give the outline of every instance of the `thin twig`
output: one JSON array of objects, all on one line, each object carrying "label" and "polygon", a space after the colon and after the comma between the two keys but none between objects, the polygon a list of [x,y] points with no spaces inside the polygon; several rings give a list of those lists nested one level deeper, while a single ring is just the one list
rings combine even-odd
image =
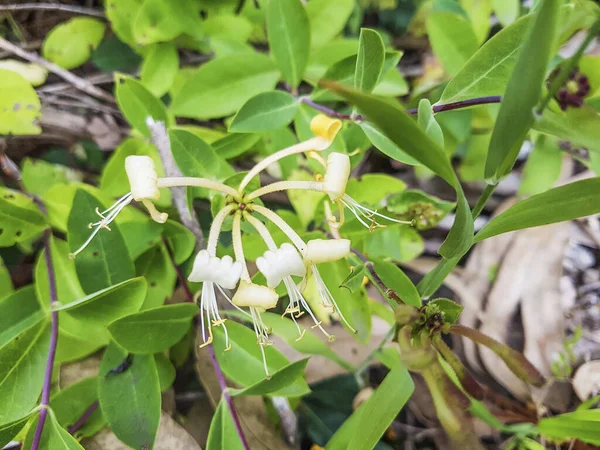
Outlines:
[{"label": "thin twig", "polygon": [[81,428],[90,417],[96,410],[99,406],[99,401],[95,401],[83,414],[68,430],[69,434],[73,434]]},{"label": "thin twig", "polygon": [[[478,105],[499,103],[503,100],[501,96],[489,96],[485,97],[480,97],[446,104],[436,105],[432,108],[433,112],[436,113],[460,109]],[[367,119],[363,116],[358,114],[348,114],[340,113],[332,109],[319,104],[311,100],[307,97],[302,97],[300,101],[305,104],[332,117],[344,120],[363,121]],[[418,108],[412,108],[404,111],[408,114],[413,115],[418,114]]]},{"label": "thin twig", "polygon": [[397,292],[387,287],[387,286],[381,279],[375,270],[374,265],[368,258],[359,251],[357,249],[351,248],[351,252],[357,256],[365,265],[365,267],[369,272],[371,276],[372,280],[383,294],[390,299],[393,300],[399,304],[404,304]]},{"label": "thin twig", "polygon": [[109,94],[93,85],[86,80],[74,74],[43,58],[36,53],[26,51],[5,39],[0,37],[0,48],[8,51],[30,62],[35,63],[46,68],[51,72],[57,75],[70,83],[76,88],[90,95],[111,103],[116,103],[114,98]]},{"label": "thin twig", "polygon": [[26,3],[22,4],[0,5],[0,12],[7,11],[7,12],[29,10],[52,10],[92,16],[96,17],[105,18],[104,14],[102,11],[90,8],[70,5],[49,3]]},{"label": "thin twig", "polygon": [[[228,406],[236,431],[245,450],[250,450],[250,447],[243,431],[239,417],[226,383],[225,377],[218,362],[212,343],[205,346],[208,350],[211,362],[221,390],[224,399]],[[172,250],[166,238],[163,239],[173,267],[176,273],[179,283],[183,290],[187,301],[193,303],[194,301],[193,295],[180,267],[175,261]],[[198,320],[202,320],[201,316]]]},{"label": "thin twig", "polygon": [[[152,117],[147,117],[146,124],[151,134],[153,143],[158,151],[167,177],[179,177],[183,175],[177,166],[172,155],[169,137],[164,123],[160,121],[154,121]],[[193,233],[196,238],[196,250],[198,251],[205,247],[205,239],[201,227],[195,214],[188,206],[186,191],[186,187],[172,187],[173,201],[178,212],[182,223]]]},{"label": "thin twig", "polygon": [[[58,312],[53,310],[51,314],[51,333],[50,342],[46,365],[40,406],[42,407],[39,418],[32,445],[31,450],[37,450],[39,446],[44,425],[47,417],[50,398],[50,392],[52,379],[52,375],[58,340]],[[47,270],[50,299],[51,310],[57,301],[57,291],[54,265],[52,260],[51,247],[52,230],[49,227],[44,234],[45,259]],[[42,212],[47,213],[40,200],[38,203]]]}]

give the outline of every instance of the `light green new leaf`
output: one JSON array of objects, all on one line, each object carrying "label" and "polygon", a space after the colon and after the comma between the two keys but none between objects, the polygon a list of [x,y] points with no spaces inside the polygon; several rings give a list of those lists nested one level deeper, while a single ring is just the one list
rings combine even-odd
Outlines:
[{"label": "light green new leaf", "polygon": [[444,134],[433,113],[432,106],[428,99],[425,98],[420,100],[418,108],[418,118],[417,120],[420,127],[424,132],[428,136],[441,148],[444,148]]},{"label": "light green new leaf", "polygon": [[[115,366],[112,362],[108,368],[104,360],[110,356],[108,349],[101,365],[101,378],[99,384],[99,400],[101,409],[113,433],[125,444],[136,449],[153,448],[160,419],[161,397],[158,373],[153,355],[134,355],[128,368],[119,373],[106,373]],[[123,360],[122,356],[120,361],[116,362],[117,366]]]},{"label": "light green new leaf", "polygon": [[198,305],[189,303],[180,303],[160,307],[143,311],[123,317],[109,325],[108,329],[115,341],[129,352],[134,353],[154,354],[167,349],[176,344],[187,332],[191,319],[199,313]]},{"label": "light green new leaf", "polygon": [[364,280],[366,269],[365,264],[360,264],[353,267],[349,275],[345,278],[340,286],[348,290],[353,293],[359,290],[362,286]]},{"label": "light green new leaf", "polygon": [[521,201],[511,207],[491,220],[475,237],[474,242],[478,242],[493,236],[511,231],[565,221],[600,213],[600,178],[597,177],[578,181],[554,188]]},{"label": "light green new leaf", "polygon": [[359,90],[365,92],[371,92],[377,84],[383,71],[385,56],[385,49],[381,36],[374,30],[363,28],[360,33],[358,54],[357,55],[354,82],[354,87]]},{"label": "light green new leaf", "polygon": [[42,48],[42,55],[47,59],[65,69],[73,69],[80,66],[88,60],[92,52],[100,43],[105,31],[105,26],[103,22],[97,19],[86,17],[77,17],[56,26],[46,35]]},{"label": "light green new leaf", "polygon": [[459,14],[445,11],[435,11],[428,15],[426,23],[427,25],[427,31],[433,51],[448,74],[453,75],[457,74],[463,67],[467,61],[477,50],[478,46],[478,42],[470,22],[466,18]]},{"label": "light green new leaf", "polygon": [[408,400],[414,390],[414,385],[410,375],[405,367],[397,363],[395,365],[369,399],[364,402],[344,423],[325,446],[326,450],[359,450],[375,448],[382,436]]},{"label": "light green new leaf", "polygon": [[38,121],[41,116],[41,107],[40,100],[32,86],[28,81],[19,74],[13,71],[4,69],[0,69],[0,79],[2,79],[2,83],[0,83],[0,134],[5,135],[32,135],[41,133],[41,129],[38,125]]},{"label": "light green new leaf", "polygon": [[239,54],[227,55],[210,61],[200,67],[197,71],[181,88],[174,97],[171,107],[173,113],[179,116],[201,119],[206,119],[222,117],[234,113],[249,99],[260,93],[272,90],[279,79],[280,74],[273,60],[264,54]]},{"label": "light green new leaf", "polygon": [[[264,379],[259,381],[253,385],[243,389],[232,389],[231,392],[232,396],[244,395],[247,396],[262,396],[267,395],[285,388],[303,377],[308,362],[308,358],[291,363],[271,375],[270,379]],[[310,389],[306,394],[310,393]]]},{"label": "light green new leaf", "polygon": [[132,127],[144,135],[146,137],[150,139],[151,135],[146,123],[147,118],[149,117],[156,121],[163,121],[168,127],[173,123],[173,119],[160,99],[158,99],[137,80],[121,74],[115,74],[115,95],[119,108],[123,113],[125,117]]},{"label": "light green new leaf", "polygon": [[373,146],[387,156],[404,164],[415,166],[420,165],[419,161],[409,156],[399,147],[384,134],[372,124],[368,122],[362,122],[360,126],[367,136]]},{"label": "light green new leaf", "polygon": [[206,450],[243,450],[244,446],[240,439],[233,421],[231,413],[227,404],[224,400],[221,400],[218,405],[213,416],[210,427],[206,446]]},{"label": "light green new leaf", "polygon": [[26,63],[13,59],[4,59],[0,61],[0,69],[3,69],[15,72],[19,74],[35,87],[43,85],[46,81],[48,74],[48,69],[34,63]]},{"label": "light green new leaf", "polygon": [[312,0],[306,4],[306,9],[309,19],[310,25],[311,47],[318,48],[326,44],[342,32],[355,7],[355,0]]},{"label": "light green new leaf", "polygon": [[25,158],[22,163],[21,169],[22,181],[27,192],[31,194],[40,195],[44,193],[53,186],[57,184],[66,184],[72,181],[81,179],[80,173],[63,165],[49,163],[44,160]]},{"label": "light green new leaf", "polygon": [[308,17],[303,5],[300,0],[273,0],[268,2],[266,10],[267,34],[270,49],[285,79],[292,89],[296,89],[302,79],[308,60],[310,48],[310,27]]},{"label": "light green new leaf", "polygon": [[0,348],[7,344],[20,334],[40,321],[44,316],[44,312],[40,310],[40,306],[35,294],[34,286],[30,285],[18,290],[10,295],[0,299]]},{"label": "light green new leaf", "polygon": [[145,0],[107,0],[105,3],[105,13],[111,24],[111,28],[120,40],[128,44],[132,47],[136,46],[135,40],[133,34],[133,29],[134,19],[139,12],[144,1]]},{"label": "light green new leaf", "polygon": [[527,160],[523,173],[519,190],[519,194],[523,196],[529,196],[541,193],[551,188],[556,182],[560,175],[562,164],[563,153],[559,146],[557,141],[551,137],[541,135],[536,138],[534,147]]},{"label": "light green new leaf", "polygon": [[493,10],[496,16],[502,25],[506,27],[513,23],[519,16],[520,12],[520,0],[492,0],[492,4]]},{"label": "light green new leaf", "polygon": [[472,24],[472,28],[477,38],[478,45],[486,40],[491,26],[490,21],[490,17],[492,10],[492,0],[460,0],[460,3],[469,16]]},{"label": "light green new leaf", "polygon": [[300,103],[298,99],[283,91],[273,91],[259,94],[246,102],[234,117],[229,129],[230,132],[257,132],[274,130],[286,126],[292,121],[298,110]]},{"label": "light green new leaf", "polygon": [[140,76],[142,84],[156,97],[160,97],[169,91],[174,81],[179,68],[179,57],[177,49],[173,43],[160,43],[152,46],[146,55],[142,64]]},{"label": "light green new leaf", "polygon": [[403,302],[409,305],[417,307],[421,307],[421,298],[415,286],[405,273],[397,266],[395,264],[381,260],[375,261],[374,270],[388,288],[394,290]]},{"label": "light green new leaf", "polygon": [[30,418],[29,414],[21,418],[2,425],[0,425],[0,448],[4,448],[13,438],[19,434],[19,433],[25,426]]},{"label": "light green new leaf", "polygon": [[53,310],[60,311],[68,311],[70,316],[80,321],[91,323],[98,325],[106,325],[116,320],[139,311],[145,297],[147,286],[146,281],[140,277],[124,281],[113,286],[104,289],[69,303],[58,306]]},{"label": "light green new leaf", "polygon": [[253,25],[250,20],[240,15],[227,14],[211,15],[202,22],[203,30],[210,38],[213,45],[215,40],[224,39],[228,39],[237,43],[245,43],[252,36],[253,30]]},{"label": "light green new leaf", "polygon": [[393,142],[400,147],[409,155],[436,173],[455,189],[457,193],[457,213],[455,223],[439,251],[441,255],[448,258],[463,254],[470,248],[473,232],[473,225],[469,206],[459,181],[444,151],[423,132],[414,120],[396,106],[374,96],[354,91],[339,85],[329,85],[328,87],[344,97],[355,105]]},{"label": "light green new leaf", "polygon": [[452,202],[448,202],[427,194],[419,190],[406,190],[388,197],[386,207],[388,211],[397,215],[396,218],[409,221],[414,221],[412,226],[419,230],[429,229],[435,226],[455,208],[456,204]]},{"label": "light green new leaf", "polygon": [[0,349],[0,404],[11,406],[0,409],[0,423],[3,424],[20,419],[29,412],[36,404],[42,388],[45,368],[50,339],[50,330],[49,321],[44,321],[27,330]]},{"label": "light green new leaf", "polygon": [[[39,450],[84,450],[75,437],[60,425],[55,415],[54,411],[50,408],[41,436]],[[24,443],[24,448],[31,448],[35,430],[39,420],[39,415],[30,427]]]},{"label": "light green new leaf", "polygon": [[595,445],[600,445],[600,409],[577,411],[548,418],[542,418],[538,424],[538,429],[542,436],[552,439],[561,440],[565,440],[577,439],[581,441]]},{"label": "light green new leaf", "polygon": [[[228,378],[244,387],[252,386],[266,378],[261,351],[254,332],[249,328],[234,322],[229,321],[226,323],[229,342],[226,341],[222,327],[213,327],[212,332],[214,337],[213,346],[219,362],[223,371]],[[272,346],[265,346],[264,350],[266,358],[266,362],[270,375],[289,365],[287,358]],[[270,393],[270,395],[287,396],[302,396],[310,391],[304,379],[296,379],[293,383],[280,390]],[[231,345],[231,350],[225,351],[228,345]],[[244,366],[244,370],[238,369]]]},{"label": "light green new leaf", "polygon": [[[135,270],[124,240],[116,223],[112,222],[110,226],[112,230],[101,229],[83,251],[76,256],[75,261],[76,270],[85,293],[95,292],[120,282],[134,277]],[[99,220],[96,210],[104,210],[103,206],[97,198],[83,189],[77,189],[68,221],[68,239],[71,252],[78,250],[90,236],[91,231],[88,225]]]},{"label": "light green new leaf", "polygon": [[28,197],[18,192],[6,188],[0,187],[0,247],[8,247],[20,242],[27,240],[42,232],[47,225],[46,218],[39,210],[38,206]]},{"label": "light green new leaf", "polygon": [[163,392],[172,386],[175,380],[176,376],[176,370],[173,364],[169,358],[163,353],[158,353],[154,355],[158,375],[161,392]]},{"label": "light green new leaf", "polygon": [[508,83],[491,139],[486,161],[485,174],[486,178],[495,183],[509,173],[513,166],[525,138],[534,122],[534,110],[542,94],[542,86],[546,76],[546,71],[554,48],[560,8],[562,0],[543,0],[535,12],[528,33],[520,47],[519,55]]},{"label": "light green new leaf", "polygon": [[144,0],[143,4],[135,17],[130,17],[129,20],[133,22],[133,36],[137,44],[142,45],[169,41],[183,33],[198,38],[202,37],[202,24],[199,11],[195,4],[192,0],[179,0],[175,2],[171,0]]},{"label": "light green new leaf", "polygon": [[534,16],[531,14],[524,17],[495,35],[476,52],[446,86],[437,104],[444,104],[477,97],[481,97],[504,94],[506,85],[515,65],[520,47],[527,34],[530,25]]}]

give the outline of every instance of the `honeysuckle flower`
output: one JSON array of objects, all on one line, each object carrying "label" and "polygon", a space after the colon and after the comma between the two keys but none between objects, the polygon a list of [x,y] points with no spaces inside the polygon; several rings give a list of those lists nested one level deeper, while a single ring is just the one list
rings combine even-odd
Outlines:
[{"label": "honeysuckle flower", "polygon": [[272,288],[277,287],[284,278],[292,275],[302,277],[306,275],[306,267],[301,257],[295,248],[290,243],[283,243],[279,249],[267,250],[264,255],[256,259],[257,268],[263,273],[267,281],[267,285]]}]

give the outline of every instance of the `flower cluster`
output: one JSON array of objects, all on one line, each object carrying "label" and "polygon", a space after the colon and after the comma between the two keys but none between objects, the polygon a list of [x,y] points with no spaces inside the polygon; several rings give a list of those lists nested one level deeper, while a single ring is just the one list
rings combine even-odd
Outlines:
[{"label": "flower cluster", "polygon": [[[167,214],[159,212],[152,202],[160,197],[160,189],[181,186],[198,186],[226,194],[226,205],[215,216],[211,225],[206,248],[196,255],[188,281],[203,283],[199,296],[202,320],[200,326],[205,346],[213,340],[212,327],[223,326],[227,349],[230,347],[224,318],[220,314],[217,303],[217,292],[235,307],[251,317],[262,353],[265,369],[268,375],[264,347],[270,345],[269,330],[261,320],[261,313],[276,306],[280,297],[275,290],[282,282],[287,292],[288,304],[283,315],[289,315],[296,325],[301,340],[304,332],[295,320],[305,313],[311,317],[315,327],[320,329],[331,341],[334,337],[326,331],[311,309],[303,294],[308,278],[313,278],[324,307],[337,314],[350,330],[354,331],[349,322],[345,319],[318,270],[318,264],[337,261],[349,255],[350,241],[339,237],[336,229],[343,225],[345,208],[351,211],[360,223],[370,229],[380,226],[378,219],[406,223],[385,216],[360,204],[345,193],[351,169],[348,155],[330,151],[326,161],[316,153],[328,149],[341,127],[341,122],[319,114],[310,123],[315,137],[279,151],[256,164],[245,176],[237,189],[209,179],[188,177],[158,178],[152,158],[145,156],[129,156],[124,163],[132,192],[119,199],[110,209],[99,213],[101,220],[89,226],[95,229],[88,240],[73,256],[82,251],[92,238],[103,228],[109,229],[109,225],[123,208],[133,201],[140,202],[147,208],[153,220],[163,224],[167,219]],[[339,217],[333,216],[328,201],[325,209],[330,228],[337,239],[316,239],[305,242],[294,229],[276,213],[255,201],[265,194],[293,189],[308,190],[326,193],[331,201],[339,207]],[[303,153],[320,161],[324,168],[324,176],[318,176],[315,181],[282,181],[269,184],[251,192],[246,192],[250,181],[268,166],[287,156]],[[255,263],[266,280],[266,286],[253,283],[243,253],[241,221],[249,223],[264,241],[268,249]],[[234,256],[217,256],[217,246],[224,221],[232,216],[232,239]],[[277,246],[264,222],[271,222],[283,232],[290,241]]]}]

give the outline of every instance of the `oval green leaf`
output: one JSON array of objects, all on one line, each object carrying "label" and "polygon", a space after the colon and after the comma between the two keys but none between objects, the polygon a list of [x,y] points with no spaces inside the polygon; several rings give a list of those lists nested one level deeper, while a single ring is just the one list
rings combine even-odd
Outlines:
[{"label": "oval green leaf", "polygon": [[92,52],[100,43],[105,31],[105,26],[103,22],[97,19],[86,17],[76,17],[55,27],[47,34],[42,47],[42,55],[47,59],[64,68],[69,70],[80,66],[88,60]]},{"label": "oval green leaf", "polygon": [[179,68],[179,57],[177,49],[173,43],[160,43],[152,46],[146,55],[142,64],[140,76],[142,84],[155,96],[159,98],[169,91],[174,81]]},{"label": "oval green leaf", "polygon": [[274,130],[286,126],[292,121],[298,110],[300,102],[289,94],[282,91],[273,91],[259,94],[246,102],[234,117],[229,129],[230,132],[257,132]]},{"label": "oval green leaf", "polygon": [[0,247],[8,247],[31,238],[40,233],[46,228],[46,217],[40,212],[38,207],[30,198],[16,191],[0,187]]},{"label": "oval green leaf", "polygon": [[40,100],[32,86],[28,81],[19,74],[13,71],[4,69],[0,69],[0,79],[2,79],[2,83],[0,83],[0,134],[5,135],[33,135],[41,133],[41,129],[38,124],[38,121],[41,116],[41,107]]},{"label": "oval green leaf", "polygon": [[360,32],[358,53],[357,55],[354,82],[354,88],[364,92],[371,92],[377,84],[383,71],[385,56],[385,50],[382,38],[375,30],[364,28]]},{"label": "oval green leaf", "polygon": [[253,385],[243,389],[232,389],[230,393],[234,396],[242,395],[249,396],[260,396],[267,395],[285,388],[293,383],[297,380],[303,378],[304,373],[309,359],[307,358],[292,363],[280,369],[272,375],[270,379],[264,379],[259,381]]}]

